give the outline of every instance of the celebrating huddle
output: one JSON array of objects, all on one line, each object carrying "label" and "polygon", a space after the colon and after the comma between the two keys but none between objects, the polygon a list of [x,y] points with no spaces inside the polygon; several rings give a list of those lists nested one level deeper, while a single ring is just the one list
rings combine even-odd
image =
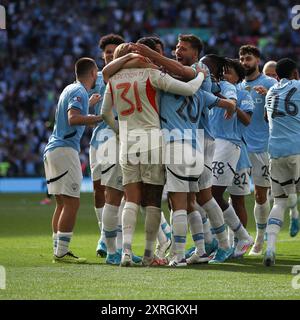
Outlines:
[{"label": "celebrating huddle", "polygon": [[[105,257],[108,264],[126,266],[139,265],[148,266],[167,265],[177,267],[201,263],[222,263],[229,259],[243,256],[252,245],[249,255],[263,255],[264,236],[267,235],[267,248],[262,262],[267,266],[275,264],[275,244],[287,206],[292,210],[290,232],[293,237],[298,233],[297,193],[300,189],[300,143],[299,136],[300,122],[300,88],[296,63],[288,58],[266,65],[262,74],[259,70],[260,52],[255,46],[243,45],[239,51],[239,60],[209,54],[201,58],[203,43],[196,35],[180,35],[175,50],[176,61],[165,57],[163,44],[158,37],[145,37],[134,43],[127,43],[118,35],[111,34],[101,38],[99,44],[106,65],[100,73],[94,60],[87,58],[80,58],[75,64],[76,82],[66,87],[60,96],[55,119],[55,126],[44,153],[45,170],[49,193],[55,195],[57,203],[52,222],[54,262],[84,263],[87,259],[76,256],[68,249],[79,206],[80,186],[82,177],[79,158],[80,141],[85,125],[95,125],[90,145],[90,164],[94,188],[95,208],[101,234],[97,248],[97,254]],[[132,243],[139,210],[143,213],[145,220],[145,249],[142,259],[132,253]],[[247,231],[247,213],[243,196],[250,194],[250,178],[254,184],[256,233],[255,241]],[[163,190],[165,190],[170,211],[170,225],[166,220],[161,208]],[[195,246],[186,251],[186,238],[189,229]],[[271,213],[268,194],[271,186],[274,203]],[[230,196],[228,201],[224,196],[226,189]],[[90,107],[95,115],[87,114]],[[272,71],[272,77],[265,75]]]}]

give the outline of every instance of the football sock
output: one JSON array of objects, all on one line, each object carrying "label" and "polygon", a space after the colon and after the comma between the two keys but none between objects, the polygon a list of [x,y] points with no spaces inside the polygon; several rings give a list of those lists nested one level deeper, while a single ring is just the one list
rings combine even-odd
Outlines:
[{"label": "football sock", "polygon": [[290,209],[290,218],[298,219],[299,215],[298,209],[297,206],[298,199],[297,198],[297,194],[290,194],[288,198],[287,205]]},{"label": "football sock", "polygon": [[118,214],[118,220],[117,237],[117,249],[118,251],[122,250],[122,216],[123,210],[126,202],[123,197],[119,207]]},{"label": "football sock", "polygon": [[52,232],[54,233],[52,234],[53,244],[53,254],[55,254],[56,253],[57,243],[58,238],[57,233]]},{"label": "football sock", "polygon": [[187,211],[185,210],[177,210],[173,212],[172,221],[172,228],[174,240],[174,245],[175,253],[177,256],[179,261],[185,257],[185,247],[186,243],[187,227]]},{"label": "football sock", "polygon": [[152,258],[154,253],[154,247],[160,225],[161,217],[161,209],[157,207],[151,206],[147,206],[146,209],[145,225],[146,241],[145,247],[144,256],[148,258]]},{"label": "football sock", "polygon": [[138,205],[132,202],[126,202],[123,211],[122,219],[123,243],[123,252],[127,251],[132,252],[132,244],[133,236],[135,229],[137,218],[137,214],[139,209]]},{"label": "football sock", "polygon": [[203,227],[203,231],[204,235],[205,243],[209,244],[212,243],[213,239],[213,238],[211,230],[211,225],[208,219],[207,218],[207,214],[205,210],[197,203],[195,205],[197,211],[201,214]]},{"label": "football sock", "polygon": [[236,214],[234,209],[229,203],[229,207],[224,211],[223,210],[224,218],[225,222],[234,233],[236,237],[240,240],[249,238],[249,236],[246,230],[241,223],[240,220]]},{"label": "football sock", "polygon": [[214,198],[213,198],[207,202],[202,206],[203,208],[206,212],[212,227],[212,232],[215,234],[219,244],[219,247],[226,250],[229,249],[228,234],[225,225],[224,220],[223,213],[221,209]]},{"label": "football sock", "polygon": [[276,240],[279,232],[283,224],[284,216],[285,209],[287,208],[287,198],[274,198],[274,204],[270,213],[269,218],[267,223],[267,227],[266,231],[268,236],[267,245],[267,250],[275,251]]},{"label": "football sock", "polygon": [[193,240],[195,244],[196,249],[196,253],[200,256],[202,256],[205,252],[205,248],[204,237],[202,220],[201,215],[198,211],[194,211],[190,213],[187,216],[188,223]]},{"label": "football sock", "polygon": [[65,255],[69,250],[69,246],[73,233],[74,232],[62,232],[58,231],[57,234],[58,239],[57,242],[57,246],[55,254],[57,257],[61,257]]},{"label": "football sock", "polygon": [[263,243],[264,239],[264,236],[267,226],[268,217],[270,212],[270,205],[268,199],[264,204],[260,205],[255,201],[254,211],[254,215],[256,224],[256,236],[255,243]]},{"label": "football sock", "polygon": [[119,207],[105,203],[103,210],[103,229],[105,234],[107,250],[108,254],[112,254],[116,253],[116,241],[118,226],[118,215]]},{"label": "football sock", "polygon": [[163,211],[161,211],[161,220],[160,225],[161,223],[161,228],[165,234],[168,239],[171,239],[171,228],[166,219],[165,218]]},{"label": "football sock", "polygon": [[101,208],[95,208],[95,211],[98,223],[100,235],[100,237],[99,241],[101,241],[105,243],[106,243],[105,239],[105,235],[103,231],[102,218],[103,211],[103,207]]}]

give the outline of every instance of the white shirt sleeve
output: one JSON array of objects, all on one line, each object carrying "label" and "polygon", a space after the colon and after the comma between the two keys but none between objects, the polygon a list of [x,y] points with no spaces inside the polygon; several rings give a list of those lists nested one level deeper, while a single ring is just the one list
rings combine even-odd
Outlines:
[{"label": "white shirt sleeve", "polygon": [[114,115],[112,110],[113,104],[113,94],[111,90],[110,83],[108,83],[105,90],[103,101],[101,109],[101,115],[104,121],[117,133],[118,133],[118,123],[119,122],[115,121]]},{"label": "white shirt sleeve", "polygon": [[170,93],[186,96],[190,96],[196,93],[200,87],[204,79],[204,74],[200,72],[196,78],[186,83],[175,79],[167,74],[163,74],[161,71],[153,69],[149,69],[150,81],[153,86],[154,87]]}]

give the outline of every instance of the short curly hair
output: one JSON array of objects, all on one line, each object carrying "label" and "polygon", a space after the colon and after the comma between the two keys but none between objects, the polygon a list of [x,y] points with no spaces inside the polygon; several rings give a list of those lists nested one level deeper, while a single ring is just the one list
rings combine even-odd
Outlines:
[{"label": "short curly hair", "polygon": [[243,55],[248,54],[252,55],[258,58],[260,58],[260,52],[258,48],[252,45],[244,45],[240,47],[239,51],[239,55]]},{"label": "short curly hair", "polygon": [[101,50],[105,50],[105,47],[110,44],[120,45],[121,44],[125,42],[124,38],[122,36],[115,34],[109,34],[102,37],[101,38],[99,42],[99,47]]}]

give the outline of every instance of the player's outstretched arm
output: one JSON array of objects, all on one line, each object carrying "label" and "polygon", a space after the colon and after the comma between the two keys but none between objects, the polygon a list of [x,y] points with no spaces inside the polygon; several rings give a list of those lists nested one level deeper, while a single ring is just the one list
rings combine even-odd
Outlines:
[{"label": "player's outstretched arm", "polygon": [[104,97],[101,109],[101,115],[104,121],[117,133],[118,133],[118,121],[115,120],[114,115],[112,110],[113,104],[113,98],[112,93],[110,88],[110,84],[109,83],[106,87],[105,94],[104,92]]},{"label": "player's outstretched arm", "polygon": [[132,44],[131,47],[134,51],[142,55],[143,56],[147,57],[157,65],[159,65],[165,68],[167,72],[173,75],[177,76],[181,79],[185,81],[188,81],[194,79],[196,75],[194,69],[188,66],[183,65],[177,61],[166,57],[155,51],[143,44]]},{"label": "player's outstretched arm", "polygon": [[81,115],[79,110],[76,108],[70,108],[68,111],[68,121],[70,126],[79,125],[94,125],[102,121],[102,117],[98,115]]},{"label": "player's outstretched arm", "polygon": [[166,92],[168,92],[179,95],[188,96],[195,94],[200,87],[204,79],[204,74],[201,72],[198,73],[197,77],[190,81],[186,83],[179,80],[177,80],[173,78],[167,74],[162,74],[160,71],[156,70],[150,70],[149,75],[150,81],[153,86]]}]

